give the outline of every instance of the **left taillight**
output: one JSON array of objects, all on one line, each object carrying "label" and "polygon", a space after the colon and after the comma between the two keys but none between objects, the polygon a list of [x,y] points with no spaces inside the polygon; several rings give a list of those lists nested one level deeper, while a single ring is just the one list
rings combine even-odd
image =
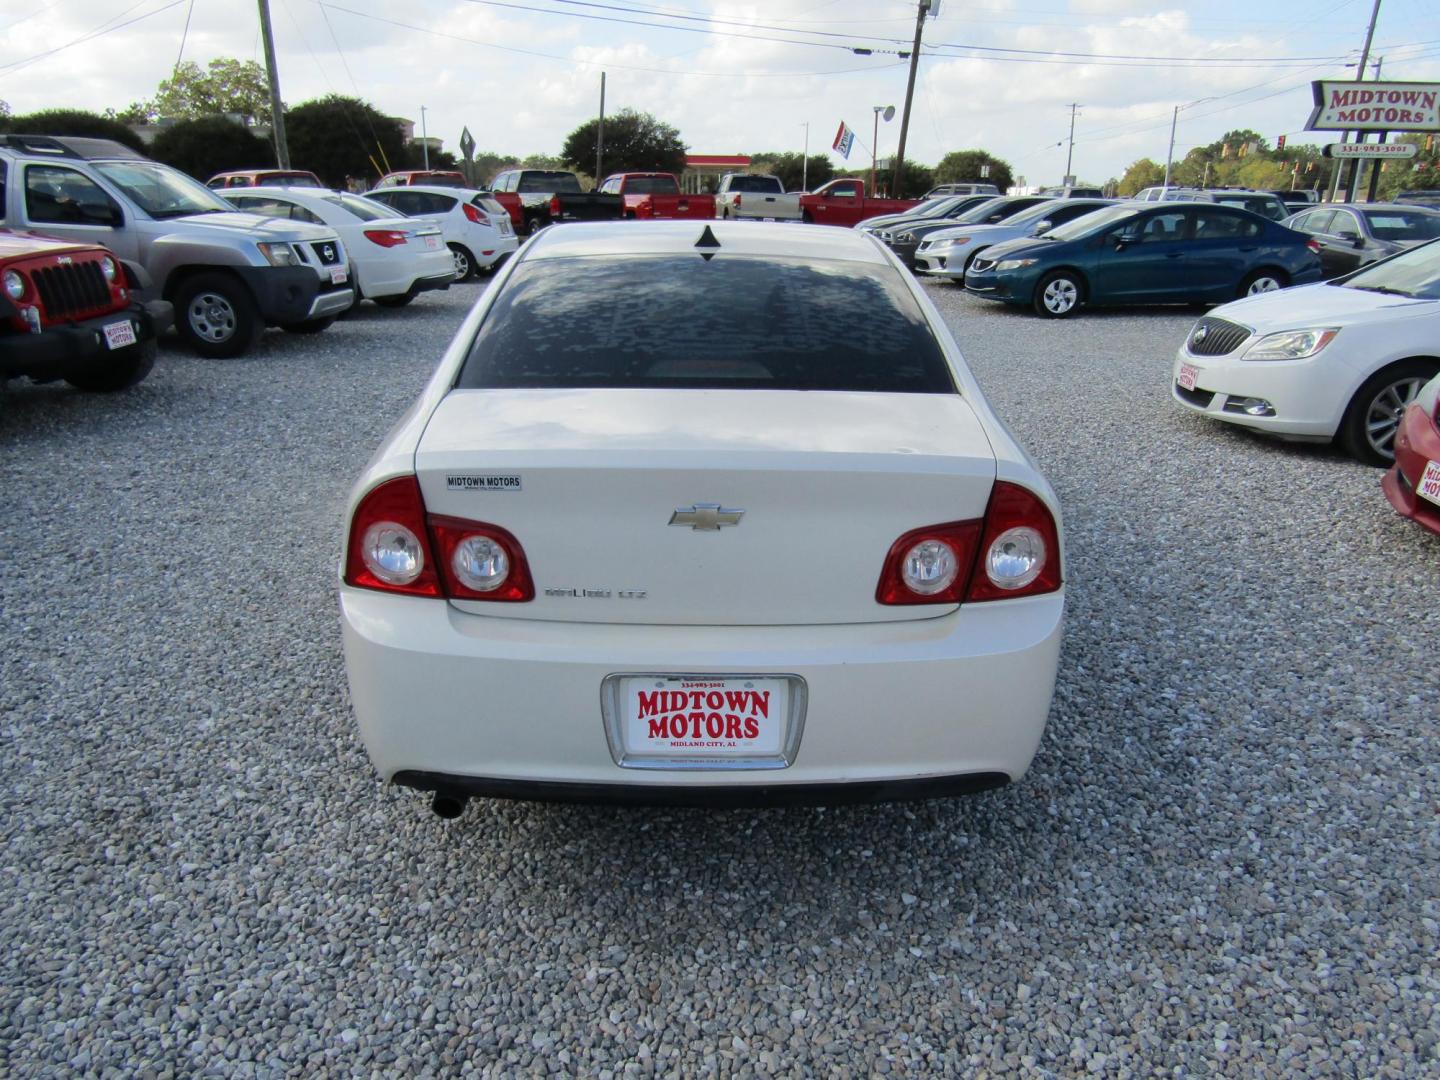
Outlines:
[{"label": "left taillight", "polygon": [[358,587],[419,596],[440,597],[442,592],[426,530],[424,504],[416,477],[412,475],[394,478],[378,485],[365,495],[352,515],[348,540],[345,580],[347,584]]},{"label": "left taillight", "polygon": [[397,477],[378,485],[363,497],[352,517],[348,540],[345,582],[355,587],[427,597],[504,602],[525,602],[534,599],[535,591],[525,554],[518,540],[504,528],[486,523],[427,513],[416,476]]},{"label": "left taillight", "polygon": [[468,220],[474,223],[484,224],[488,223],[488,218],[480,209],[468,203],[464,203],[461,208]]},{"label": "left taillight", "polygon": [[1313,238],[1307,240],[1306,245],[1309,250],[1317,255],[1321,253],[1323,249],[1319,241]]},{"label": "left taillight", "polygon": [[561,204],[558,194],[552,196],[549,205],[550,214],[552,219],[558,221],[561,217],[562,213]]},{"label": "left taillight", "polygon": [[365,230],[364,234],[368,240],[382,247],[389,248],[405,244],[408,238],[405,232],[398,230]]}]

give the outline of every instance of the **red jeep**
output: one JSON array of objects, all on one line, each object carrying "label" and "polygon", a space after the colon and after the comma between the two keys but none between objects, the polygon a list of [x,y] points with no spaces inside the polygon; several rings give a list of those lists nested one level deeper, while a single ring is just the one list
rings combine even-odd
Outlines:
[{"label": "red jeep", "polygon": [[167,301],[140,302],[136,297],[143,284],[139,268],[127,266],[102,246],[64,241],[0,229],[0,379],[25,376],[39,383],[62,379],[81,390],[114,391],[136,384],[150,371],[156,356],[155,338],[174,321],[172,307]]}]

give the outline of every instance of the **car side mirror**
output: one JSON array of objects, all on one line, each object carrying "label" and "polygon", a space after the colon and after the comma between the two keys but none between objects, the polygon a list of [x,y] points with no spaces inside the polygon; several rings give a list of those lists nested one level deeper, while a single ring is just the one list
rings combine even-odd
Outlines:
[{"label": "car side mirror", "polygon": [[1131,233],[1118,233],[1113,238],[1113,243],[1117,250],[1138,242],[1138,235]]},{"label": "car side mirror", "polygon": [[1361,236],[1358,235],[1351,238],[1351,242],[1354,247],[1361,250],[1365,245],[1365,239]]},{"label": "car side mirror", "polygon": [[1045,220],[1038,223],[1035,227],[1033,235],[1039,236],[1049,231],[1053,226],[1049,220]]}]

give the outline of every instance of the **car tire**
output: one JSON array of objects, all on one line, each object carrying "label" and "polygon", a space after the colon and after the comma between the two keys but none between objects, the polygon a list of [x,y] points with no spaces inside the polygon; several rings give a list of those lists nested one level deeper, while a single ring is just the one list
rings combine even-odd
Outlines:
[{"label": "car tire", "polygon": [[406,306],[415,298],[413,293],[405,293],[372,298],[377,305],[390,308],[400,308]]},{"label": "car tire", "polygon": [[1084,295],[1083,284],[1077,275],[1069,271],[1055,271],[1042,278],[1036,287],[1033,300],[1033,307],[1039,315],[1050,318],[1067,318],[1073,315],[1083,303]]},{"label": "car tire", "polygon": [[201,356],[220,359],[241,356],[253,347],[265,327],[256,303],[244,284],[237,278],[225,273],[202,273],[184,280],[175,291],[173,299],[177,331],[182,339]]},{"label": "car tire", "polygon": [[533,235],[543,229],[547,224],[545,220],[535,216],[527,221],[527,235]]},{"label": "car tire", "polygon": [[456,272],[455,282],[466,282],[475,278],[476,266],[474,258],[470,251],[462,245],[457,243],[448,243],[453,258]]},{"label": "car tire", "polygon": [[1237,291],[1237,298],[1268,292],[1277,291],[1286,287],[1291,283],[1289,277],[1284,271],[1268,268],[1252,272],[1242,281]]},{"label": "car tire", "polygon": [[72,372],[65,380],[70,386],[85,392],[114,392],[128,388],[142,381],[153,368],[157,355],[157,346],[154,340],[137,343],[99,358],[103,361],[84,371]]},{"label": "car tire", "polygon": [[803,223],[813,224],[814,220],[810,212],[807,210],[802,212],[801,219]]},{"label": "car tire", "polygon": [[1394,439],[1403,413],[1423,385],[1440,372],[1440,360],[1416,358],[1397,362],[1371,376],[1356,393],[1347,408],[1337,435],[1341,447],[1352,456],[1369,465],[1388,467],[1394,463]]},{"label": "car tire", "polygon": [[300,334],[316,334],[322,332],[335,322],[336,316],[324,316],[306,320],[282,325],[282,329],[289,333]]}]

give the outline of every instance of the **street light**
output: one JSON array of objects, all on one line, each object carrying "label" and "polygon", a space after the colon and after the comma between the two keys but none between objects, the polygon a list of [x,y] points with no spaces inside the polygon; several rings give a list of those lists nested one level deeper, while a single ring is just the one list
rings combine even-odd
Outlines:
[{"label": "street light", "polygon": [[892,121],[895,112],[894,105],[882,106],[872,106],[874,116],[874,120],[872,132],[872,166],[870,180],[870,193],[873,198],[876,194],[876,175],[878,132],[878,125],[882,111],[886,122]]},{"label": "street light", "polygon": [[421,113],[422,129],[422,144],[423,166],[426,171],[429,171],[428,146],[428,136],[425,117],[426,111],[426,107],[422,105],[420,109]]},{"label": "street light", "polygon": [[810,123],[807,121],[802,123],[805,133],[804,151],[802,157],[802,190],[808,191],[808,136]]}]

